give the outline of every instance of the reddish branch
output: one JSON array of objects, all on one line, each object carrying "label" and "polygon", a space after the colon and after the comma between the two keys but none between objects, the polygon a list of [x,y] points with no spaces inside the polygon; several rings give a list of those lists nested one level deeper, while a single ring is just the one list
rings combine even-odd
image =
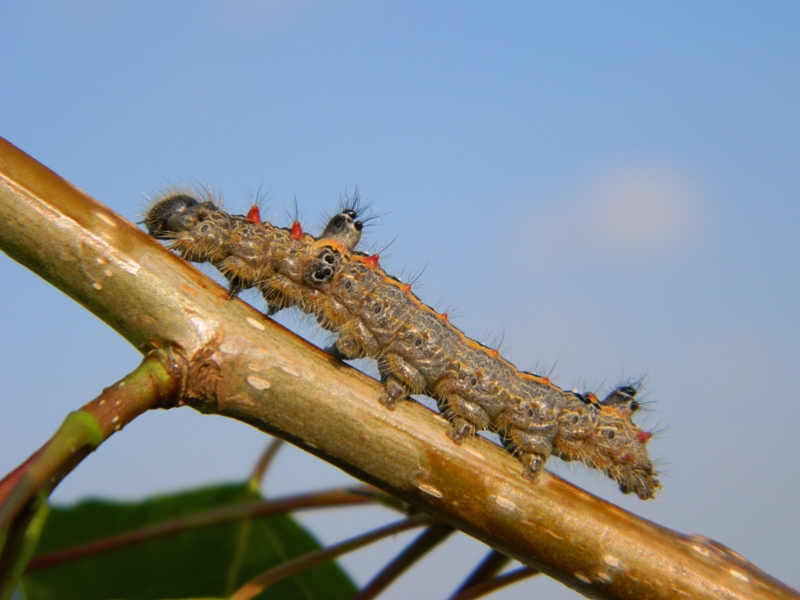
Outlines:
[{"label": "reddish branch", "polygon": [[369,503],[369,499],[359,493],[359,488],[340,489],[295,496],[279,500],[270,501],[248,502],[211,510],[145,527],[129,532],[41,556],[31,561],[27,570],[31,571],[48,567],[64,562],[165,536],[179,533],[187,530],[211,526],[234,521],[287,513],[292,511],[315,508],[354,505]]},{"label": "reddish branch", "polygon": [[0,481],[0,531],[8,525],[45,484],[51,489],[69,472],[105,440],[147,410],[155,408],[167,408],[178,405],[185,375],[185,363],[178,354],[167,349],[151,351],[136,370],[119,382],[106,389],[94,400],[85,405],[78,411],[71,413],[51,439],[20,466]]}]

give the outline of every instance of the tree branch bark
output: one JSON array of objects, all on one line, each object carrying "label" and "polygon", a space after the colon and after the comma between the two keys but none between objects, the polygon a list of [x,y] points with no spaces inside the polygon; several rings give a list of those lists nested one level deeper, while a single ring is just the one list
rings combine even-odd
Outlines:
[{"label": "tree branch bark", "polygon": [[503,553],[558,580],[586,596],[600,598],[672,598],[680,596],[711,599],[800,598],[797,592],[768,576],[735,553],[705,537],[679,534],[637,517],[544,472],[534,484],[522,477],[520,464],[506,452],[480,437],[457,446],[448,439],[446,421],[417,403],[405,402],[391,412],[377,402],[382,391],[379,383],[312,346],[241,301],[226,301],[226,291],[134,226],[4,140],[0,139],[0,248],[92,311],[142,352],[168,344],[178,346],[191,365],[184,402],[203,412],[229,416],[281,437],[484,542]]}]

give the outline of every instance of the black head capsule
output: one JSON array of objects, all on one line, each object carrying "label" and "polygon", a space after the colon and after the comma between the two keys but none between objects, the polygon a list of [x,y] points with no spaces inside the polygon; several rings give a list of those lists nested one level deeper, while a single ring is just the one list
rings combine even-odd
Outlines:
[{"label": "black head capsule", "polygon": [[203,204],[195,198],[183,192],[179,192],[168,196],[158,201],[150,208],[145,217],[144,222],[150,235],[159,239],[166,239],[174,237],[174,233],[186,230],[194,223],[198,210]]},{"label": "black head capsule", "polygon": [[353,250],[360,241],[364,224],[358,217],[356,210],[349,208],[345,208],[331,218],[322,232],[317,239],[332,239],[337,241],[343,245],[347,250]]}]

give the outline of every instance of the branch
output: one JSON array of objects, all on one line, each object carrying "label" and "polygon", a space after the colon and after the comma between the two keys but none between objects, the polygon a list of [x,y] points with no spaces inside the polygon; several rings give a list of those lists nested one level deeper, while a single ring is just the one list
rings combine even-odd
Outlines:
[{"label": "branch", "polygon": [[104,390],[97,398],[83,406],[80,410],[70,413],[50,440],[19,467],[13,471],[0,482],[0,531],[9,525],[26,504],[46,487],[47,494],[90,453],[107,439],[145,411],[156,408],[169,408],[178,405],[184,377],[184,361],[169,348],[149,352],[137,369],[115,384]]},{"label": "branch", "polygon": [[455,531],[448,525],[435,523],[430,526],[397,556],[391,561],[353,597],[353,600],[371,600],[380,594],[414,564],[444,541]]},{"label": "branch", "polygon": [[125,546],[179,533],[187,530],[213,526],[228,522],[281,514],[312,508],[360,505],[371,501],[359,493],[360,487],[350,489],[337,489],[295,496],[277,500],[248,502],[209,510],[159,523],[116,535],[39,556],[31,561],[26,570],[29,572]]},{"label": "branch", "polygon": [[[474,570],[456,591],[453,595],[455,596],[473,587],[484,583],[497,575],[510,561],[508,557],[492,549],[480,564]],[[453,596],[449,600],[454,600]]]},{"label": "branch", "polygon": [[45,489],[24,506],[18,517],[5,532],[5,540],[0,540],[0,599],[5,600],[11,597],[19,583],[20,579],[34,552],[49,512],[49,506],[47,502],[49,490]]},{"label": "branch", "polygon": [[236,418],[296,445],[482,541],[506,555],[548,575],[587,596],[602,598],[669,598],[683,595],[694,598],[800,598],[797,592],[770,577],[734,553],[707,538],[679,534],[628,513],[544,472],[534,484],[522,477],[519,461],[481,437],[456,445],[446,436],[447,422],[418,403],[406,402],[389,412],[377,401],[382,392],[380,384],[297,337],[241,301],[226,301],[227,292],[124,219],[92,199],[7,142],[0,140],[0,199],[5,217],[0,221],[0,248],[85,306],[143,352],[166,343],[178,346],[190,362],[185,402],[200,411]]},{"label": "branch", "polygon": [[538,571],[527,567],[521,567],[507,573],[488,579],[457,593],[449,600],[472,600],[487,595],[492,592],[538,574]]},{"label": "branch", "polygon": [[230,600],[250,600],[266,589],[282,580],[319,565],[337,558],[342,555],[359,549],[379,540],[412,528],[428,525],[432,525],[436,522],[428,515],[417,515],[356,536],[344,541],[306,554],[287,561],[263,573],[244,585],[231,595]]}]

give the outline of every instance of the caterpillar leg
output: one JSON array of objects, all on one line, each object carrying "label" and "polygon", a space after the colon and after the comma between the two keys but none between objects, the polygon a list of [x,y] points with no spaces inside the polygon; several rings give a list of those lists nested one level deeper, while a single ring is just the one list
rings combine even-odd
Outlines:
[{"label": "caterpillar leg", "polygon": [[398,401],[407,398],[410,394],[417,393],[425,389],[425,379],[418,369],[402,357],[396,354],[388,354],[379,359],[379,371],[383,382],[386,388],[386,394],[380,398],[381,403],[391,410],[395,408]]},{"label": "caterpillar leg", "polygon": [[230,301],[236,298],[242,290],[243,291],[247,287],[251,287],[245,285],[241,278],[235,277],[229,278],[228,295],[227,300]]},{"label": "caterpillar leg", "polygon": [[228,256],[219,263],[214,265],[224,276],[228,280],[229,286],[228,300],[234,299],[242,290],[250,288],[254,285],[254,279],[257,275],[253,273],[256,271],[252,260],[243,259],[235,256]]},{"label": "caterpillar leg", "polygon": [[336,343],[337,349],[351,358],[368,357],[374,357],[379,354],[380,348],[375,337],[359,318],[354,318],[338,329],[340,335]]},{"label": "caterpillar leg", "polygon": [[258,287],[267,305],[267,316],[271,316],[281,310],[295,306],[305,290],[286,277],[281,274],[272,274],[259,282]]},{"label": "caterpillar leg", "polygon": [[532,480],[535,480],[546,462],[548,457],[537,453],[524,453],[520,455],[524,468],[523,472],[524,476]]},{"label": "caterpillar leg", "polygon": [[379,401],[390,410],[394,410],[396,408],[397,402],[408,397],[409,393],[403,384],[397,378],[392,375],[388,375],[382,379],[387,393],[379,398]]},{"label": "caterpillar leg", "polygon": [[[643,469],[630,472],[626,476],[617,478],[621,492],[627,494],[633,492],[642,500],[652,499],[658,490],[662,487],[658,479],[654,478],[654,473],[652,469]],[[609,475],[614,478],[614,472]]]},{"label": "caterpillar leg", "polygon": [[552,436],[545,436],[516,429],[512,429],[503,436],[504,445],[512,450],[517,455],[524,465],[523,474],[531,480],[535,480],[550,456],[552,444]]},{"label": "caterpillar leg", "polygon": [[364,349],[357,337],[348,333],[343,333],[337,339],[333,345],[324,349],[327,352],[342,361],[352,360],[366,356]]},{"label": "caterpillar leg", "polygon": [[447,435],[458,445],[467,437],[475,435],[478,431],[488,429],[491,421],[490,415],[480,406],[463,398],[456,394],[451,393],[438,402],[441,413],[452,423]]}]

